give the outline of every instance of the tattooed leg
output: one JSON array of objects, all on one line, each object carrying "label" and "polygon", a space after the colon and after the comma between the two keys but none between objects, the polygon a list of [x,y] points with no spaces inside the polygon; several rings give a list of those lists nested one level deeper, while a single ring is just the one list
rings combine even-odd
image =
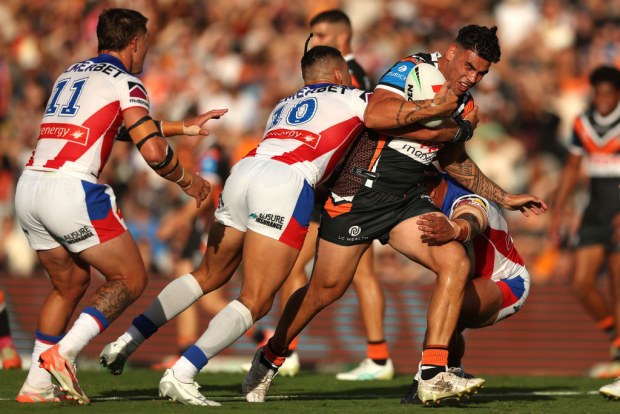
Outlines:
[{"label": "tattooed leg", "polygon": [[112,280],[107,282],[98,289],[92,297],[89,303],[90,306],[96,309],[106,316],[107,320],[110,322],[117,318],[128,306],[135,301],[136,297],[132,297],[127,286],[123,280]]}]

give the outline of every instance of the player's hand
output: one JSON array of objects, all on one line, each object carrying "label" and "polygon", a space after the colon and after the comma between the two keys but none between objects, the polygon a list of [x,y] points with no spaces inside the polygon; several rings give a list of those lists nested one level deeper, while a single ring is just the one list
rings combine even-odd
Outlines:
[{"label": "player's hand", "polygon": [[464,119],[469,121],[474,129],[476,128],[479,121],[478,115],[478,111],[479,107],[475,104],[472,109],[464,118]]},{"label": "player's hand", "polygon": [[458,228],[452,225],[450,219],[443,214],[433,213],[429,213],[419,216],[416,222],[418,228],[422,233],[422,241],[431,245],[440,245],[456,239],[458,236]]},{"label": "player's hand", "polygon": [[191,172],[191,182],[189,186],[185,188],[181,187],[185,193],[192,197],[196,200],[196,207],[199,208],[202,203],[207,197],[211,190],[211,186],[209,182],[205,180],[197,174]]},{"label": "player's hand", "polygon": [[448,117],[457,109],[458,105],[458,97],[452,90],[449,85],[449,82],[446,81],[442,86],[440,90],[436,93],[432,101],[433,106],[437,112],[434,116],[444,117]]},{"label": "player's hand", "polygon": [[218,119],[227,113],[229,109],[214,109],[216,110],[211,110],[194,118],[188,119],[183,121],[184,125],[185,135],[207,135],[210,133],[206,128],[206,123],[211,119]]},{"label": "player's hand", "polygon": [[542,212],[543,213],[547,211],[547,206],[545,202],[537,197],[527,194],[521,194],[517,195],[513,194],[507,194],[501,204],[505,209],[516,211],[516,210],[521,211],[524,216],[529,217],[531,213],[538,215]]}]

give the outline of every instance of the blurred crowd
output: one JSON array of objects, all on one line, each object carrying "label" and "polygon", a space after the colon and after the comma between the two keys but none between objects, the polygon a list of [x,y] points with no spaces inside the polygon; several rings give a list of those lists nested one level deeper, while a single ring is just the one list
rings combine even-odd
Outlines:
[{"label": "blurred crowd", "polygon": [[[375,82],[396,60],[412,53],[442,51],[465,24],[497,25],[502,49],[501,60],[473,91],[481,119],[473,139],[468,144],[468,151],[485,173],[510,192],[530,192],[552,203],[574,118],[587,104],[590,94],[588,74],[601,63],[620,67],[620,0],[366,0],[115,0],[105,1],[73,0],[3,0],[0,4],[0,270],[26,277],[39,269],[35,257],[17,225],[13,210],[13,192],[17,179],[36,142],[41,117],[55,78],[72,63],[95,56],[97,48],[95,29],[99,13],[103,8],[122,7],[137,9],[149,18],[150,48],[141,78],[149,92],[154,119],[178,120],[215,108],[230,109],[223,119],[210,122],[210,136],[201,138],[179,137],[171,141],[186,166],[198,151],[217,143],[234,163],[261,139],[267,117],[276,103],[302,86],[299,64],[311,16],[326,9],[340,8],[351,17],[354,32],[353,49],[359,63]],[[159,224],[183,205],[185,194],[175,185],[169,185],[152,172],[131,144],[118,142],[100,179],[113,187],[126,221],[139,244],[148,267],[155,273],[169,275],[187,236],[187,229],[181,229],[166,241],[158,237]],[[561,282],[567,278],[570,261],[566,251],[550,245],[547,236],[548,215],[529,219],[511,212],[507,216],[512,236],[536,283]],[[376,250],[376,273],[385,281],[428,280],[432,275],[385,247]],[[575,226],[585,203],[587,180],[583,180],[572,212]]]}]

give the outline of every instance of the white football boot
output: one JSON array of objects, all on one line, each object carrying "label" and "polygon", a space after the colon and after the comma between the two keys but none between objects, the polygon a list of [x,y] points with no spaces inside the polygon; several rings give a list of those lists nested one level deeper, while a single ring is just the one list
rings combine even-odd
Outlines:
[{"label": "white football boot", "polygon": [[54,384],[44,388],[36,388],[32,386],[26,380],[18,393],[17,398],[17,402],[22,403],[34,403],[57,402],[67,400],[66,393],[62,391],[58,385]]},{"label": "white football boot", "polygon": [[394,376],[394,367],[391,359],[387,359],[385,365],[376,364],[372,359],[366,358],[355,368],[351,371],[338,373],[335,377],[339,380],[353,381],[374,380],[391,380]]},{"label": "white football boot", "polygon": [[433,402],[437,403],[442,400],[447,399],[454,398],[458,400],[462,397],[467,396],[472,393],[477,393],[478,389],[483,388],[486,380],[479,378],[461,378],[449,372],[441,372],[431,379],[427,380],[420,380],[418,384],[418,396],[423,403],[426,404]]},{"label": "white football boot", "polygon": [[599,389],[599,392],[603,395],[611,399],[619,400],[620,398],[620,377],[618,377],[613,383],[605,385]]},{"label": "white football boot", "polygon": [[[285,361],[282,365],[278,370],[278,374],[281,376],[285,376],[294,377],[300,370],[300,363],[299,354],[295,351],[293,351],[290,356],[286,357]],[[246,373],[250,371],[253,362],[248,362],[241,364],[241,369]]]},{"label": "white football boot", "polygon": [[261,347],[256,352],[251,367],[244,380],[242,386],[242,391],[245,395],[246,400],[249,402],[264,402],[271,383],[278,372],[278,368],[272,365],[263,355],[263,348]]},{"label": "white football boot", "polygon": [[129,357],[129,354],[126,349],[128,343],[119,337],[117,340],[106,345],[105,346],[100,354],[100,361],[101,365],[109,370],[112,375],[120,375],[122,372],[126,361]]},{"label": "white football boot", "polygon": [[217,402],[208,399],[198,391],[200,387],[196,382],[190,383],[183,383],[176,379],[172,370],[167,368],[159,384],[159,397],[167,397],[172,401],[174,401],[189,405],[208,406],[221,406],[221,404]]}]

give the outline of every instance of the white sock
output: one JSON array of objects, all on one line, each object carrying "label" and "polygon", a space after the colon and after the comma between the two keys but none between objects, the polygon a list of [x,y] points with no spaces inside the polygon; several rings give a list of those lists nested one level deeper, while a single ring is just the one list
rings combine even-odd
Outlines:
[{"label": "white sock", "polygon": [[56,344],[42,342],[36,338],[34,345],[31,360],[31,365],[26,380],[32,387],[41,388],[46,388],[52,385],[52,378],[49,372],[39,366],[39,355]]},{"label": "white sock", "polygon": [[195,377],[200,370],[207,364],[208,360],[237,340],[241,336],[253,325],[252,315],[248,308],[244,306],[240,301],[235,300],[230,303],[216,315],[212,319],[207,329],[194,345],[188,349],[172,368],[175,376],[179,381],[189,383],[193,382]]},{"label": "white sock", "polygon": [[147,309],[143,314],[158,327],[159,327],[175,317],[186,309],[203,296],[203,291],[196,279],[192,275],[188,273],[176,279],[168,284],[160,293],[155,300]]},{"label": "white sock", "polygon": [[175,378],[181,382],[186,383],[193,383],[195,377],[198,373],[199,369],[195,366],[185,357],[181,357],[172,367],[173,374]]},{"label": "white sock", "polygon": [[252,316],[250,310],[237,300],[233,300],[216,315],[212,319],[207,329],[198,340],[195,345],[202,350],[207,358],[210,359],[233,343],[247,331],[253,324]]},{"label": "white sock", "polygon": [[68,359],[72,363],[74,363],[80,351],[95,337],[102,331],[101,327],[98,321],[92,316],[86,313],[82,312],[71,328],[62,340],[58,343],[60,355]]},{"label": "white sock", "polygon": [[[178,278],[171,282],[165,287],[142,315],[138,316],[128,330],[118,338],[127,343],[126,351],[131,354],[161,326],[178,315],[198,300],[204,294],[199,284],[193,276],[188,273]],[[149,322],[145,323],[144,318]]]}]

